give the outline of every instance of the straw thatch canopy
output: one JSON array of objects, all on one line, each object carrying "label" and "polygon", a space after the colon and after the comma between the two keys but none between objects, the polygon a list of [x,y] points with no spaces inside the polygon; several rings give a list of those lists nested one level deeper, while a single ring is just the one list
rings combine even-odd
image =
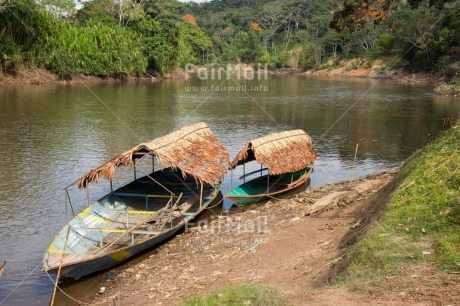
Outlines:
[{"label": "straw thatch canopy", "polygon": [[304,130],[294,130],[271,134],[251,141],[243,147],[232,162],[230,168],[233,169],[239,165],[255,160],[266,166],[271,174],[276,175],[300,170],[312,165],[317,156],[317,154],[313,147],[311,138]]},{"label": "straw thatch canopy", "polygon": [[174,132],[145,143],[140,144],[133,148],[108,161],[99,167],[88,172],[78,181],[78,186],[82,188],[86,187],[86,182],[98,182],[99,178],[103,177],[110,180],[114,177],[116,168],[122,166],[129,166],[133,165],[133,159],[141,157],[146,154],[153,155],[157,157],[160,164],[169,166],[174,169],[178,169],[182,172],[183,176],[190,175],[200,182],[205,182],[215,186],[226,173],[229,163],[229,156],[226,150],[214,136],[206,124],[201,122],[196,124],[184,127]]}]

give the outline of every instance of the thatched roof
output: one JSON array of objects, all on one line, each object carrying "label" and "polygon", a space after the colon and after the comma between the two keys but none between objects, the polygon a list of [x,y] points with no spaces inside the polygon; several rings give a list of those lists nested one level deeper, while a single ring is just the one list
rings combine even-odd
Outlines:
[{"label": "thatched roof", "polygon": [[233,169],[239,165],[255,160],[266,166],[271,174],[276,175],[300,170],[312,165],[317,156],[317,154],[313,147],[311,138],[304,130],[294,130],[271,134],[251,141],[245,145],[232,162],[230,168]]},{"label": "thatched roof", "polygon": [[133,148],[108,161],[99,167],[88,172],[78,181],[78,186],[82,188],[86,187],[86,181],[91,182],[98,182],[99,178],[103,177],[110,180],[114,177],[116,168],[122,166],[129,166],[133,165],[133,157],[140,157],[145,154],[157,156],[159,164],[168,165],[174,169],[179,169],[183,175],[190,175],[199,181],[208,183],[215,186],[226,173],[229,163],[229,156],[226,150],[214,136],[206,124],[201,122],[196,124],[184,127],[176,131],[148,142],[140,144]]}]

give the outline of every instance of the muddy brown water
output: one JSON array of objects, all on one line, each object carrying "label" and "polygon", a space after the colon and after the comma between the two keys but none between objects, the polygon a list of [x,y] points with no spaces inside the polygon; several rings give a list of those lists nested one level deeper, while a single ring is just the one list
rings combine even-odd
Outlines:
[{"label": "muddy brown water", "polygon": [[[359,148],[355,177],[398,166],[410,153],[424,145],[438,135],[443,128],[442,118],[460,118],[460,98],[435,96],[431,86],[398,84],[394,82],[358,79],[325,79],[300,76],[283,76],[253,81],[217,80],[202,81],[197,78],[156,82],[98,84],[2,86],[0,91],[0,262],[7,260],[5,272],[0,281],[0,305],[45,305],[49,303],[53,288],[47,276],[40,271],[42,255],[56,232],[71,216],[62,188],[82,175],[86,171],[141,142],[158,137],[186,125],[202,121],[206,122],[233,157],[248,140],[278,131],[299,128],[306,130],[312,137],[318,156],[311,179],[312,187],[350,178],[355,146],[359,142]],[[80,299],[93,295],[101,283],[100,275],[64,285],[72,295]],[[90,196],[93,201],[109,191],[108,183],[103,182],[98,186],[90,186]],[[85,205],[83,194],[73,190],[73,206],[80,211]],[[122,170],[115,183],[118,187],[132,178],[132,173]],[[240,182],[236,179],[232,183],[228,174],[221,189],[223,194]],[[58,304],[69,304],[68,300],[59,295]],[[239,167],[232,176],[237,179],[242,173]],[[246,166],[246,171],[257,169],[257,165]],[[231,204],[226,199],[223,206],[227,207]]]}]

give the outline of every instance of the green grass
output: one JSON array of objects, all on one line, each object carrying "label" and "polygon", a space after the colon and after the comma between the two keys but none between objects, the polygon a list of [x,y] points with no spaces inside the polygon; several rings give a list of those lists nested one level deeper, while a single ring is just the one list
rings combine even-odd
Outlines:
[{"label": "green grass", "polygon": [[197,295],[193,296],[186,301],[184,305],[189,306],[200,306],[223,305],[290,305],[287,300],[276,288],[258,285],[249,285],[245,284],[234,287],[218,289],[207,296]]},{"label": "green grass", "polygon": [[[369,230],[353,247],[342,266],[337,282],[360,283],[364,280],[375,281],[386,275],[396,273],[398,267],[405,264],[415,264],[429,261],[435,264],[440,270],[455,271],[460,271],[460,125],[457,124],[423,149],[416,151],[405,163],[396,179],[397,187],[390,199],[380,220],[373,224]],[[432,254],[423,255],[423,251],[433,250]]]}]

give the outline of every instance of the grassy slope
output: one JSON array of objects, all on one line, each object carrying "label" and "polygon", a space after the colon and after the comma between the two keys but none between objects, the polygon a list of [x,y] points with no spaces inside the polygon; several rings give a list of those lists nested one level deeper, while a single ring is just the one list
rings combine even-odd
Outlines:
[{"label": "grassy slope", "polygon": [[210,295],[206,296],[197,295],[188,299],[185,303],[186,306],[235,305],[259,305],[263,306],[274,305],[279,306],[286,305],[290,305],[285,297],[284,298],[276,288],[257,285],[241,285],[235,287],[227,288],[214,291]]},{"label": "grassy slope", "polygon": [[398,267],[406,263],[416,264],[430,261],[436,264],[439,269],[450,271],[460,271],[460,124],[457,124],[431,144],[416,152],[407,160],[397,178],[398,186],[389,201],[381,219],[372,226],[365,236],[361,238],[351,251],[343,265],[338,282],[353,282],[366,279],[377,279],[384,275],[395,273]]}]

